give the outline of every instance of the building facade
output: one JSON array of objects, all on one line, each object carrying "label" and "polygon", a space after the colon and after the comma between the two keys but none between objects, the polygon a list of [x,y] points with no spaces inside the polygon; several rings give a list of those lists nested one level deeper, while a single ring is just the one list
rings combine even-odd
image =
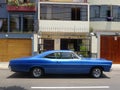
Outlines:
[{"label": "building facade", "polygon": [[93,56],[96,55],[96,57],[105,58],[113,61],[113,63],[118,63],[116,64],[120,63],[120,52],[119,54],[120,50],[120,1],[118,0],[89,0],[90,8],[90,28],[93,33],[91,47],[92,45],[92,47],[91,51]]},{"label": "building facade", "polygon": [[[83,48],[86,49],[86,53],[90,53],[91,57],[105,58],[113,61],[113,63],[120,63],[120,52],[119,54],[120,48],[120,40],[119,36],[120,28],[120,1],[118,0],[69,0],[41,0],[41,2],[39,2],[38,13],[39,26],[39,30],[41,33],[41,38],[40,43],[43,50],[54,49],[71,49],[75,51],[84,51]],[[81,45],[85,46],[87,47],[81,47],[83,46]],[[87,7],[87,9],[84,8]],[[80,52],[80,53],[84,54],[81,52]]]},{"label": "building facade", "polygon": [[38,13],[39,27],[39,31],[41,35],[40,41],[39,43],[41,47],[41,50],[61,50],[59,49],[66,50],[73,50],[77,52],[77,53],[81,53],[85,56],[89,56],[90,48],[90,38],[88,37],[89,31],[89,6],[86,0],[81,0],[81,2],[77,3],[77,1],[63,0],[57,0],[55,3],[55,0],[41,0],[38,5]]},{"label": "building facade", "polygon": [[13,58],[23,57],[33,55],[38,50],[35,50],[36,45],[35,42],[36,42],[35,37],[36,39],[35,30],[35,25],[34,25],[37,18],[37,14],[36,12],[37,10],[36,5],[36,1],[34,0],[0,0],[0,62],[4,62],[8,61]]},{"label": "building facade", "polygon": [[8,61],[12,58],[27,56],[31,55],[35,55],[35,53],[41,52],[47,50],[57,50],[64,49],[73,50],[79,54],[81,54],[84,56],[88,57],[88,56],[100,58],[105,58],[113,61],[113,63],[120,63],[120,24],[120,1],[118,0],[64,0],[0,0],[0,61]]}]

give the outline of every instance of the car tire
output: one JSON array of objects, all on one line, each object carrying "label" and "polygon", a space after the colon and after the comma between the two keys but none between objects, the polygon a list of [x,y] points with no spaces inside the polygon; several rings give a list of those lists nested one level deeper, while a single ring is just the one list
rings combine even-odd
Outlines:
[{"label": "car tire", "polygon": [[43,73],[43,70],[41,68],[37,67],[36,67],[32,69],[31,72],[32,77],[37,78],[38,78],[42,77]]},{"label": "car tire", "polygon": [[94,78],[100,78],[102,76],[103,72],[101,68],[97,67],[96,67],[92,69],[91,72],[91,76]]}]

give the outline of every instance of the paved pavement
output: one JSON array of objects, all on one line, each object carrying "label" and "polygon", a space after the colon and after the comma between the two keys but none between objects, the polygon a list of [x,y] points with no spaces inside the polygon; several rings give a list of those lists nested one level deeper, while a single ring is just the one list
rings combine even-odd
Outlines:
[{"label": "paved pavement", "polygon": [[[8,69],[8,64],[10,63],[6,62],[0,62],[0,69]],[[113,64],[112,66],[112,70],[120,70],[120,64]]]}]

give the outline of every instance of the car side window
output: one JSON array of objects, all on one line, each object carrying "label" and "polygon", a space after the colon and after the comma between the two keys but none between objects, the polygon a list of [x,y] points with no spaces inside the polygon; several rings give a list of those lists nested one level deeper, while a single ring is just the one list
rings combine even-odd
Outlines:
[{"label": "car side window", "polygon": [[78,58],[74,53],[70,52],[62,52],[61,55],[61,59],[78,59]]},{"label": "car side window", "polygon": [[56,59],[60,59],[61,57],[60,53],[59,52],[55,52],[55,53],[50,54],[46,56],[45,57],[45,58]]},{"label": "car side window", "polygon": [[72,54],[68,52],[62,52],[61,55],[61,59],[72,59]]},{"label": "car side window", "polygon": [[46,58],[55,59],[56,58],[54,53],[50,54],[44,57]]}]

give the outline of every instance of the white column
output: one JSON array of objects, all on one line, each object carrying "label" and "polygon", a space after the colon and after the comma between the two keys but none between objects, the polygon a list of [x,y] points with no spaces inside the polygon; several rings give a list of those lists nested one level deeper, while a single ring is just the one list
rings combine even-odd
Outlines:
[{"label": "white column", "polygon": [[33,43],[33,52],[38,52],[38,35],[36,34],[34,34],[33,40],[34,38]]},{"label": "white column", "polygon": [[60,39],[54,39],[54,49],[56,50],[60,50]]},{"label": "white column", "polygon": [[96,36],[92,36],[91,39],[91,53],[95,54],[96,53],[97,55],[98,51],[98,45]]}]

